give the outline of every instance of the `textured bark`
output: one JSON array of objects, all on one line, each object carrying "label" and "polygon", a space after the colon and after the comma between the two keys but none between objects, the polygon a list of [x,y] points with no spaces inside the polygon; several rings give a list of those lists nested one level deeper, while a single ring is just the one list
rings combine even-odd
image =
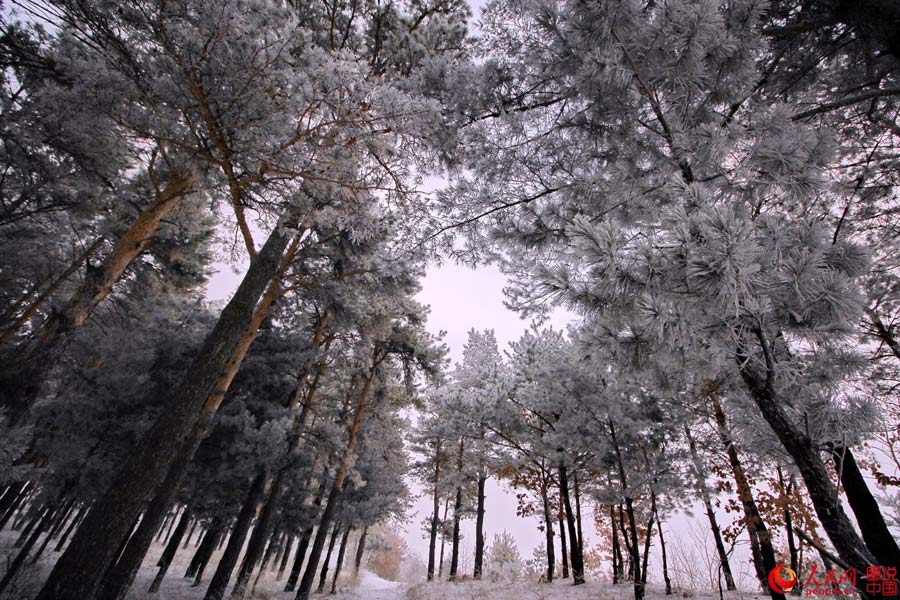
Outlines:
[{"label": "textured bark", "polygon": [[340,524],[336,523],[333,528],[327,548],[324,561],[321,568],[319,580],[317,588],[317,593],[322,593],[326,582],[329,565],[340,528]]},{"label": "textured bark", "polygon": [[341,572],[349,536],[352,529],[351,527],[346,527],[343,534],[340,545],[334,574],[330,591],[331,595],[336,593],[336,585]]},{"label": "textured bark", "polygon": [[619,539],[615,508],[610,506],[611,527],[612,545],[612,568],[613,584],[618,584],[622,578],[622,560],[621,551],[619,545]]},{"label": "textured bark", "polygon": [[357,546],[354,564],[354,577],[357,577],[360,570],[365,549],[365,544],[368,530],[368,526],[365,526],[361,534]]},{"label": "textured bark", "polygon": [[435,442],[434,472],[432,484],[432,495],[433,511],[429,542],[429,550],[427,572],[427,581],[431,581],[434,579],[435,567],[435,555],[437,535],[439,520],[439,508],[440,499],[439,495],[440,463],[440,458],[441,446],[439,441]]},{"label": "textured bark", "polygon": [[[778,396],[775,388],[776,366],[769,340],[761,329],[756,329],[755,334],[766,366],[763,373],[757,372],[747,351],[743,348],[738,348],[735,357],[741,376],[757,407],[785,449],[793,459],[803,479],[819,520],[841,559],[858,573],[865,573],[867,567],[878,563],[854,529],[842,506],[836,489],[819,454],[819,449],[812,439],[792,422],[785,410],[786,400]],[[857,578],[857,586],[862,594],[866,595],[864,578]]]},{"label": "textured bark", "polygon": [[69,517],[76,503],[76,499],[72,496],[65,504],[62,510],[58,512],[56,517],[50,528],[50,530],[41,545],[32,557],[31,564],[35,564],[41,556],[48,545],[60,531]]},{"label": "textured bark", "polygon": [[562,573],[562,578],[565,579],[569,577],[568,551],[567,547],[566,530],[564,519],[564,511],[562,511],[558,517],[561,545]]},{"label": "textured bark", "polygon": [[547,573],[546,575],[547,583],[552,583],[555,573],[555,557],[554,544],[553,521],[554,521],[550,507],[547,488],[548,482],[546,476],[542,476],[541,494],[542,504],[544,514],[545,532],[547,556]]},{"label": "textured bark", "polygon": [[281,580],[286,569],[296,539],[296,535],[290,534],[287,538],[280,558],[278,571],[276,576],[276,580]]},{"label": "textured bark", "polygon": [[217,324],[207,338],[165,409],[140,442],[115,477],[107,490],[98,498],[68,547],[56,564],[39,595],[37,600],[88,600],[94,597],[106,571],[116,558],[115,550],[126,536],[130,525],[146,500],[162,482],[184,442],[191,432],[222,373],[230,369],[235,350],[250,331],[257,304],[270,282],[278,275],[289,234],[283,226],[276,226],[260,253],[252,262],[240,286],[222,312]]},{"label": "textured bark", "polygon": [[47,527],[51,520],[54,512],[51,508],[46,508],[40,518],[38,523],[32,530],[22,545],[14,560],[10,563],[4,576],[0,582],[0,595],[4,592],[9,585],[15,578],[37,540]]},{"label": "textured bark", "polygon": [[716,397],[711,396],[712,403],[719,436],[726,450],[739,497],[745,514],[745,523],[751,543],[751,548],[757,575],[760,585],[764,590],[768,590],[773,600],[784,600],[784,595],[777,592],[770,587],[767,582],[768,573],[776,567],[777,563],[770,535],[756,504],[735,444],[728,429],[726,417],[720,403]]},{"label": "textured bark", "polygon": [[[281,470],[269,486],[269,493],[250,538],[234,586],[231,596],[232,600],[242,599],[246,592],[249,580],[263,553],[264,546],[269,535],[277,506],[281,500],[283,476]],[[269,477],[267,469],[262,468],[259,475],[266,481]]]},{"label": "textured bark", "polygon": [[293,591],[296,586],[307,552],[314,528],[310,526],[303,532],[299,542],[292,568],[284,591]]},{"label": "textured bark", "polygon": [[84,278],[74,293],[62,307],[53,311],[33,339],[17,348],[14,368],[0,374],[0,395],[8,409],[9,422],[14,425],[22,422],[38,397],[51,370],[58,361],[68,337],[83,325],[96,307],[109,293],[135,258],[140,255],[155,236],[163,218],[179,205],[189,192],[195,181],[194,174],[173,176],[150,205],[140,213],[118,240],[115,246],[98,267],[88,268]]},{"label": "textured bark", "polygon": [[224,529],[224,520],[217,516],[212,518],[207,528],[203,533],[200,544],[195,553],[184,575],[185,578],[196,578],[195,585],[199,584],[201,580],[203,570],[211,557],[216,547],[218,540]]},{"label": "textured bark", "polygon": [[[460,530],[460,524],[462,505],[462,489],[461,485],[457,485],[455,493],[453,525],[451,559],[449,577],[449,581],[455,581],[458,573]],[[462,473],[464,445],[460,439],[457,463],[457,473]]]},{"label": "textured bark", "polygon": [[582,549],[578,541],[577,528],[569,492],[568,474],[566,466],[561,463],[558,468],[559,472],[560,493],[569,535],[570,557],[571,568],[574,585],[585,584],[583,562],[583,556]]},{"label": "textured bark", "polygon": [[706,483],[706,473],[701,457],[697,451],[696,444],[689,431],[685,426],[685,432],[688,440],[696,477],[704,504],[707,517],[714,540],[727,591],[736,591],[736,584],[730,567],[730,563],[721,532],[712,503],[709,489]]},{"label": "textured bark", "polygon": [[372,382],[379,366],[386,356],[386,353],[375,348],[373,355],[373,363],[369,370],[357,400],[352,422],[349,428],[349,434],[348,441],[337,467],[334,481],[323,511],[310,554],[307,567],[300,582],[296,596],[297,600],[308,600],[323,547],[336,507],[338,499],[343,489],[353,455],[358,442],[359,433],[367,407],[367,402]]},{"label": "textured bark", "polygon": [[153,594],[158,590],[172,562],[184,536],[191,518],[191,514],[189,509],[186,507],[177,525],[162,554],[158,563],[159,570],[148,591]]},{"label": "textured bark", "polygon": [[840,445],[835,445],[832,450],[832,456],[849,504],[854,513],[865,543],[878,562],[879,566],[900,566],[900,550],[883,517],[878,503],[871,493],[850,449]]},{"label": "textured bark", "polygon": [[473,572],[473,579],[480,580],[482,575],[484,552],[484,526],[485,504],[485,485],[487,477],[483,472],[479,476],[477,484],[477,504],[475,542],[475,558]]},{"label": "textured bark", "polygon": [[205,600],[221,600],[224,596],[233,570],[236,564],[265,489],[265,476],[260,472],[253,480],[233,528],[230,538],[205,595]]}]

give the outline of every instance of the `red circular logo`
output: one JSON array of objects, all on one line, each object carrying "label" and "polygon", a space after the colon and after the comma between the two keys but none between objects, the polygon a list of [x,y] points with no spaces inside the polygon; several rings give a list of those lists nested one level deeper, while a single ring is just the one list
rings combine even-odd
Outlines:
[{"label": "red circular logo", "polygon": [[797,574],[790,568],[782,565],[778,565],[769,572],[768,579],[768,583],[772,590],[778,593],[784,594],[790,592],[795,586],[797,582]]}]

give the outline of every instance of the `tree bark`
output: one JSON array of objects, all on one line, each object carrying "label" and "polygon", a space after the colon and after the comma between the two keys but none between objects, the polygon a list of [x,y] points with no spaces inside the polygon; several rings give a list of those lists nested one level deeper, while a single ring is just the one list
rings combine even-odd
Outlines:
[{"label": "tree bark", "polygon": [[726,450],[739,497],[745,514],[745,522],[750,538],[756,571],[760,586],[769,593],[773,600],[784,600],[784,595],[777,592],[770,587],[767,582],[768,573],[777,566],[777,562],[769,533],[756,504],[735,444],[732,439],[724,412],[718,398],[711,394],[711,398],[719,436]]},{"label": "tree bark", "polygon": [[668,567],[667,553],[663,530],[662,522],[659,518],[658,514],[656,514],[656,521],[658,528],[658,532],[659,536],[661,553],[663,576],[665,584],[665,591],[666,595],[670,595],[673,593],[672,584],[669,574]]},{"label": "tree bark", "polygon": [[55,552],[60,552],[63,548],[68,539],[71,534],[81,521],[84,515],[87,510],[87,506],[80,506],[77,510],[77,512],[70,521],[65,530],[60,537],[54,549]]},{"label": "tree bark", "polygon": [[440,461],[440,441],[435,441],[435,463],[432,492],[433,510],[433,515],[430,533],[429,550],[427,573],[427,581],[431,581],[434,579],[435,565],[435,556],[437,533],[439,518],[439,504],[440,500],[439,495]]},{"label": "tree bark", "polygon": [[31,564],[35,564],[43,553],[46,547],[59,532],[72,512],[76,501],[75,496],[68,500],[63,509],[59,512],[57,517],[45,539],[32,558]]},{"label": "tree bark", "polygon": [[622,568],[621,564],[622,562],[621,552],[619,546],[619,540],[615,509],[613,506],[610,506],[611,529],[612,545],[612,567],[613,585],[618,584],[622,578],[620,572]]},{"label": "tree bark", "polygon": [[[839,496],[830,478],[814,441],[792,422],[784,408],[785,400],[778,397],[775,387],[775,362],[770,344],[764,332],[759,328],[755,332],[765,363],[765,371],[760,375],[753,366],[750,355],[742,347],[738,347],[735,357],[741,376],[757,407],[797,466],[803,479],[819,519],[841,559],[858,573],[865,573],[867,567],[878,563],[854,529],[839,500]],[[857,586],[861,593],[867,595],[864,578],[857,578]]]},{"label": "tree bark", "polygon": [[560,490],[569,536],[571,571],[572,569],[573,585],[585,584],[582,549],[578,541],[577,529],[568,487],[568,478],[566,466],[560,462],[559,468]]},{"label": "tree bark", "polygon": [[296,537],[294,534],[289,534],[287,538],[280,559],[278,571],[276,577],[276,581],[281,580],[286,569]]},{"label": "tree bark", "polygon": [[[249,540],[231,595],[232,600],[237,600],[244,597],[247,588],[247,584],[262,554],[266,541],[269,536],[274,516],[282,495],[282,489],[283,478],[282,471],[279,471],[271,485],[268,496]],[[261,467],[260,475],[265,481],[269,479],[268,470]]]},{"label": "tree bark", "polygon": [[265,479],[260,472],[254,478],[234,525],[224,552],[219,562],[205,595],[205,600],[221,600],[224,596],[232,573],[242,549],[264,491]]},{"label": "tree bark", "polygon": [[349,526],[345,528],[341,541],[338,554],[337,561],[330,591],[331,595],[336,593],[336,585],[341,572],[342,567],[346,551],[347,544],[350,532],[353,529]]},{"label": "tree bark", "polygon": [[196,180],[194,173],[174,175],[149,206],[141,212],[119,239],[111,252],[106,256],[98,267],[89,267],[80,285],[62,308],[53,311],[32,341],[24,343],[16,350],[16,364],[14,370],[0,374],[0,395],[8,409],[7,416],[11,425],[20,424],[38,397],[51,370],[58,361],[68,337],[83,325],[96,307],[110,292],[132,262],[155,237],[162,219],[179,205],[190,192]]},{"label": "tree bark", "polygon": [[290,574],[284,591],[293,591],[296,586],[304,560],[305,559],[314,528],[313,526],[310,526],[302,533]]},{"label": "tree bark", "polygon": [[550,506],[547,487],[548,483],[546,475],[542,475],[541,490],[541,496],[544,515],[546,545],[547,555],[547,573],[546,575],[547,583],[552,583],[554,577],[555,565],[554,535],[553,530],[553,519]]},{"label": "tree bark", "polygon": [[[454,514],[454,522],[452,538],[451,560],[449,576],[449,581],[455,581],[458,573],[460,530],[460,525],[462,505],[462,488],[461,483],[458,483],[455,491]],[[460,439],[457,466],[457,476],[461,477],[463,464],[464,443]]]},{"label": "tree bark", "polygon": [[193,519],[191,525],[190,529],[186,535],[184,543],[181,549],[186,549],[189,545],[197,526],[199,522],[199,519]]},{"label": "tree bark", "polygon": [[689,429],[685,426],[685,431],[700,492],[703,499],[707,517],[714,540],[727,590],[736,591],[736,584],[730,567],[730,563],[712,503],[710,493],[706,481],[706,472],[703,466],[703,462],[697,450],[696,444],[690,433]]},{"label": "tree bark", "polygon": [[158,563],[159,570],[149,589],[149,593],[153,593],[157,592],[175,556],[187,529],[192,517],[189,509],[186,507],[175,530],[170,538]]},{"label": "tree bark", "polygon": [[335,522],[330,538],[323,563],[321,568],[317,590],[317,593],[322,593],[327,579],[328,568],[340,528],[340,524]]},{"label": "tree bark", "polygon": [[354,579],[358,576],[360,570],[365,549],[365,545],[367,534],[368,526],[365,526],[361,534],[357,546],[354,564]]},{"label": "tree bark", "polygon": [[473,571],[473,579],[480,580],[482,575],[484,552],[484,527],[485,505],[485,485],[487,477],[483,472],[479,474],[477,485],[477,508],[476,519],[475,542],[475,557]]},{"label": "tree bark", "polygon": [[223,372],[237,369],[243,357],[233,356],[244,338],[255,336],[256,330],[251,328],[259,301],[270,282],[288,267],[281,261],[288,244],[289,234],[282,223],[275,227],[261,251],[252,262],[240,286],[222,312],[221,316],[176,390],[173,398],[114,478],[107,491],[98,498],[68,547],[56,564],[36,600],[88,600],[94,597],[106,571],[115,559],[115,550],[127,534],[130,525],[148,496],[158,487],[177,457],[177,453],[200,417],[207,399],[221,391],[214,388]]},{"label": "tree bark", "polygon": [[211,519],[208,527],[203,534],[200,544],[195,553],[184,575],[185,578],[196,578],[194,585],[198,585],[201,580],[203,571],[214,551],[219,537],[222,533],[224,529],[224,520],[220,517],[216,516]]},{"label": "tree bark", "polygon": [[14,579],[25,562],[32,548],[51,520],[54,512],[51,508],[47,507],[41,516],[38,525],[34,527],[27,539],[22,545],[14,560],[10,563],[4,576],[0,582],[0,594],[2,594]]},{"label": "tree bark", "polygon": [[562,578],[566,580],[569,576],[568,551],[567,546],[566,531],[566,527],[564,523],[564,509],[558,517],[561,545],[562,573]]},{"label": "tree bark", "polygon": [[878,503],[872,495],[849,447],[836,444],[832,449],[835,468],[842,484],[849,504],[855,516],[866,545],[881,566],[900,567],[900,550],[883,517]]}]

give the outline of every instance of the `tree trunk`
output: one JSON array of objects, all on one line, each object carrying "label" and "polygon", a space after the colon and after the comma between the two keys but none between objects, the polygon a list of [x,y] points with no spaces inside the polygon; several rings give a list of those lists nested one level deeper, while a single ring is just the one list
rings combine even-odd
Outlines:
[{"label": "tree trunk", "polygon": [[634,579],[633,554],[631,549],[631,545],[628,526],[626,526],[624,509],[621,503],[618,506],[618,517],[619,529],[622,535],[622,540],[625,547],[627,559],[626,563],[627,565],[625,572],[625,579],[633,581]]},{"label": "tree trunk", "polygon": [[[462,505],[462,489],[461,484],[458,484],[455,491],[454,514],[454,522],[452,539],[451,562],[449,576],[449,581],[455,581],[458,573],[459,552],[460,530],[460,525]],[[464,446],[462,439],[460,440],[457,464],[457,472],[458,476],[462,474]]]},{"label": "tree trunk", "polygon": [[368,526],[365,526],[361,534],[357,546],[354,564],[354,578],[358,577],[362,562],[362,560],[365,550],[365,545],[367,534]]},{"label": "tree trunk", "polygon": [[554,577],[555,565],[554,537],[553,528],[553,520],[547,491],[548,479],[546,476],[542,476],[541,493],[542,504],[544,513],[545,532],[547,556],[547,576],[546,574],[547,583],[552,583]]},{"label": "tree trunk", "polygon": [[293,591],[296,586],[309,545],[313,532],[313,526],[309,526],[302,534],[297,550],[290,574],[284,591]]},{"label": "tree trunk", "polygon": [[728,429],[726,417],[720,403],[715,396],[711,396],[719,436],[725,447],[738,492],[744,511],[746,525],[751,542],[756,570],[760,585],[764,590],[768,590],[773,600],[784,600],[784,595],[775,591],[767,583],[768,573],[777,566],[776,558],[769,533],[758,509],[755,501],[735,444]]},{"label": "tree trunk", "polygon": [[576,527],[578,538],[578,546],[583,550],[583,538],[582,525],[580,488],[578,474],[577,470],[572,472],[573,487],[575,504]]},{"label": "tree trunk", "polygon": [[336,594],[336,585],[341,572],[346,550],[349,535],[352,529],[350,526],[345,528],[340,545],[330,592],[332,594]]},{"label": "tree trunk", "polygon": [[349,439],[339,462],[332,488],[325,506],[309,558],[309,562],[300,583],[297,595],[297,600],[308,600],[315,576],[315,572],[325,541],[325,537],[336,507],[337,500],[343,489],[350,463],[355,451],[363,418],[367,408],[367,400],[371,385],[378,368],[387,355],[384,351],[377,348],[373,350],[373,361],[360,392],[351,424],[349,430]]},{"label": "tree trunk", "polygon": [[844,489],[849,504],[854,513],[864,540],[868,548],[875,557],[879,565],[885,567],[900,567],[900,550],[883,517],[878,503],[872,495],[849,447],[836,445],[831,449],[836,470]]},{"label": "tree trunk", "polygon": [[573,585],[585,584],[582,549],[578,541],[577,528],[569,494],[567,468],[562,462],[559,467],[560,491],[569,535],[570,551],[570,559],[572,571]]},{"label": "tree trunk", "polygon": [[482,575],[484,551],[484,526],[485,504],[485,486],[487,475],[480,472],[477,485],[477,507],[476,520],[475,543],[475,557],[473,571],[473,579],[480,580]]},{"label": "tree trunk", "polygon": [[186,549],[189,545],[197,526],[199,522],[199,519],[192,519],[191,527],[186,536],[182,549]]},{"label": "tree trunk", "polygon": [[610,506],[611,529],[612,547],[612,567],[613,585],[620,583],[620,572],[622,559],[619,544],[618,528],[617,526],[615,508]]},{"label": "tree trunk", "polygon": [[644,591],[643,576],[641,571],[639,542],[636,527],[636,520],[634,511],[633,500],[630,496],[625,496],[625,514],[628,519],[630,542],[628,545],[632,567],[634,591],[634,596],[635,600],[642,600],[644,596]]},{"label": "tree trunk", "polygon": [[201,580],[203,571],[210,558],[215,550],[218,540],[224,529],[224,521],[220,516],[213,517],[203,535],[199,546],[196,551],[184,575],[185,578],[196,578],[195,585],[199,584]]},{"label": "tree trunk", "polygon": [[696,444],[690,433],[689,429],[685,426],[685,431],[688,441],[698,485],[703,499],[707,517],[711,528],[727,590],[736,591],[736,584],[730,567],[730,563],[712,503],[709,490],[706,481],[706,473],[701,457],[697,451]]},{"label": "tree trunk", "polygon": [[[214,389],[223,372],[237,369],[244,356],[235,357],[235,351],[245,338],[255,336],[256,330],[251,327],[259,300],[267,286],[288,266],[282,263],[289,235],[281,222],[273,231],[261,251],[252,262],[240,286],[224,309],[214,329],[208,336],[167,407],[136,447],[134,452],[121,468],[106,491],[98,498],[68,547],[58,561],[36,600],[87,600],[94,596],[109,565],[115,560],[114,554],[146,499],[158,487],[176,458],[178,451],[200,417],[207,399],[224,390]],[[211,406],[212,413],[219,408]],[[277,297],[277,288],[272,295]]]},{"label": "tree trunk", "polygon": [[59,513],[49,532],[41,545],[35,553],[30,564],[35,564],[43,553],[46,547],[59,532],[72,512],[76,501],[75,497],[72,497],[66,504],[64,508]]},{"label": "tree trunk", "polygon": [[27,539],[22,545],[15,559],[10,563],[2,580],[0,580],[0,594],[2,594],[14,579],[27,558],[32,548],[51,520],[54,512],[51,508],[46,508],[41,517],[38,525],[34,527]]},{"label": "tree trunk", "polygon": [[[877,564],[877,560],[857,534],[841,505],[837,491],[830,478],[820,456],[817,444],[791,421],[784,409],[785,399],[776,397],[775,384],[774,361],[771,357],[771,347],[763,331],[758,328],[755,333],[765,358],[766,372],[761,377],[752,366],[751,358],[743,348],[738,348],[735,357],[742,377],[757,407],[797,466],[804,481],[818,518],[842,560],[858,573],[865,573],[867,566]],[[862,594],[866,595],[864,578],[857,578],[857,586]]]},{"label": "tree trunk", "polygon": [[24,545],[28,539],[33,529],[41,520],[46,511],[42,508],[40,509],[30,509],[34,511],[33,516],[28,521],[24,528],[20,533],[13,545],[14,548],[18,548]]},{"label": "tree trunk", "polygon": [[264,491],[265,485],[265,478],[262,473],[258,473],[254,478],[234,525],[224,552],[218,564],[205,596],[205,600],[221,600],[224,596],[232,573],[242,549]]},{"label": "tree trunk", "polygon": [[149,593],[153,593],[157,592],[175,556],[190,522],[191,518],[190,510],[186,507],[179,521],[179,522],[158,562],[159,570],[149,589]]},{"label": "tree trunk", "polygon": [[[275,513],[282,496],[283,473],[279,471],[271,485],[268,496],[250,538],[231,596],[232,600],[243,598],[247,588],[247,584],[263,552],[266,541],[269,536]],[[269,479],[268,470],[261,467],[260,475],[265,481]]]},{"label": "tree trunk", "polygon": [[653,532],[653,528],[655,517],[655,511],[651,508],[651,515],[647,524],[641,570],[641,579],[642,587],[646,589],[646,583],[648,575],[648,566],[650,550]]},{"label": "tree trunk", "polygon": [[278,571],[276,577],[276,581],[281,581],[291,554],[296,537],[294,534],[290,534],[287,539],[280,559]]},{"label": "tree trunk", "polygon": [[317,587],[317,593],[322,593],[327,579],[327,574],[329,565],[337,537],[340,530],[340,523],[335,523],[332,531],[327,549],[320,573],[318,586]]},{"label": "tree trunk", "polygon": [[178,508],[172,513],[172,518],[170,519],[166,534],[163,540],[163,544],[167,544],[170,538],[176,523],[180,521]]},{"label": "tree trunk", "polygon": [[8,409],[8,421],[12,426],[21,423],[38,397],[53,366],[58,362],[67,339],[84,324],[95,308],[109,293],[135,258],[140,255],[155,237],[162,219],[181,203],[197,179],[192,173],[186,176],[174,175],[165,187],[148,207],[141,212],[119,239],[111,252],[106,256],[98,267],[89,267],[80,285],[62,308],[54,310],[31,341],[24,343],[17,348],[14,369],[0,374],[0,395]]},{"label": "tree trunk", "polygon": [[430,533],[429,550],[427,573],[427,581],[431,581],[434,579],[435,565],[435,554],[438,524],[439,520],[439,504],[440,500],[438,487],[440,474],[440,442],[435,442],[435,464],[432,489],[433,515]]},{"label": "tree trunk", "polygon": [[668,566],[666,545],[663,533],[663,528],[661,520],[659,518],[658,514],[656,514],[656,521],[658,529],[660,544],[662,564],[663,576],[665,584],[666,595],[670,595],[673,593],[671,580],[669,575]]},{"label": "tree trunk", "polygon": [[569,576],[568,551],[567,547],[566,530],[564,520],[563,511],[558,518],[559,529],[560,533],[561,547],[562,571],[562,578],[566,580]]},{"label": "tree trunk", "polygon": [[440,549],[438,569],[438,580],[442,579],[443,575],[443,569],[445,561],[446,532],[443,524],[447,522],[447,518],[449,513],[449,509],[450,499],[448,498],[445,500],[442,523],[440,530]]},{"label": "tree trunk", "polygon": [[71,534],[81,521],[88,508],[85,505],[78,508],[77,512],[71,520],[65,530],[60,537],[54,549],[55,552],[60,552],[63,548],[68,539]]},{"label": "tree trunk", "polygon": [[10,485],[0,504],[0,531],[4,529],[9,520],[16,512],[30,493],[29,489],[32,484],[27,481],[14,483]]}]

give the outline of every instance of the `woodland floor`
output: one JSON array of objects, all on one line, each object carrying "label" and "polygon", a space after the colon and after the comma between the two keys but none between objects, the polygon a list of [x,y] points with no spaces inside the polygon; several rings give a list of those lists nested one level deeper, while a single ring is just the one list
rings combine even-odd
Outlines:
[{"label": "woodland floor", "polygon": [[[465,580],[460,582],[402,583],[387,581],[367,571],[363,571],[357,580],[348,575],[340,578],[336,595],[322,594],[319,598],[338,600],[632,600],[633,592],[631,586],[594,582],[575,587],[565,580],[548,584],[532,582],[519,582],[515,583]],[[187,548],[179,550],[159,592],[152,594],[146,592],[157,570],[155,564],[164,547],[161,543],[154,543],[126,600],[201,600],[221,554],[221,549],[214,554],[200,586],[192,588],[191,581],[182,577],[195,550],[193,540]],[[0,596],[0,600],[27,600],[36,594],[57,555],[49,546],[47,556],[36,564],[24,567],[13,586]],[[275,573],[267,570],[259,580],[252,596],[252,600],[293,600],[295,593],[283,591],[284,579],[276,581]],[[668,597],[661,591],[649,585],[645,600],[720,600],[717,593],[680,592]],[[8,529],[0,533],[0,560],[5,568],[8,557],[15,555],[12,547],[19,533]],[[724,594],[724,600],[763,600],[759,595],[737,592]]]}]

